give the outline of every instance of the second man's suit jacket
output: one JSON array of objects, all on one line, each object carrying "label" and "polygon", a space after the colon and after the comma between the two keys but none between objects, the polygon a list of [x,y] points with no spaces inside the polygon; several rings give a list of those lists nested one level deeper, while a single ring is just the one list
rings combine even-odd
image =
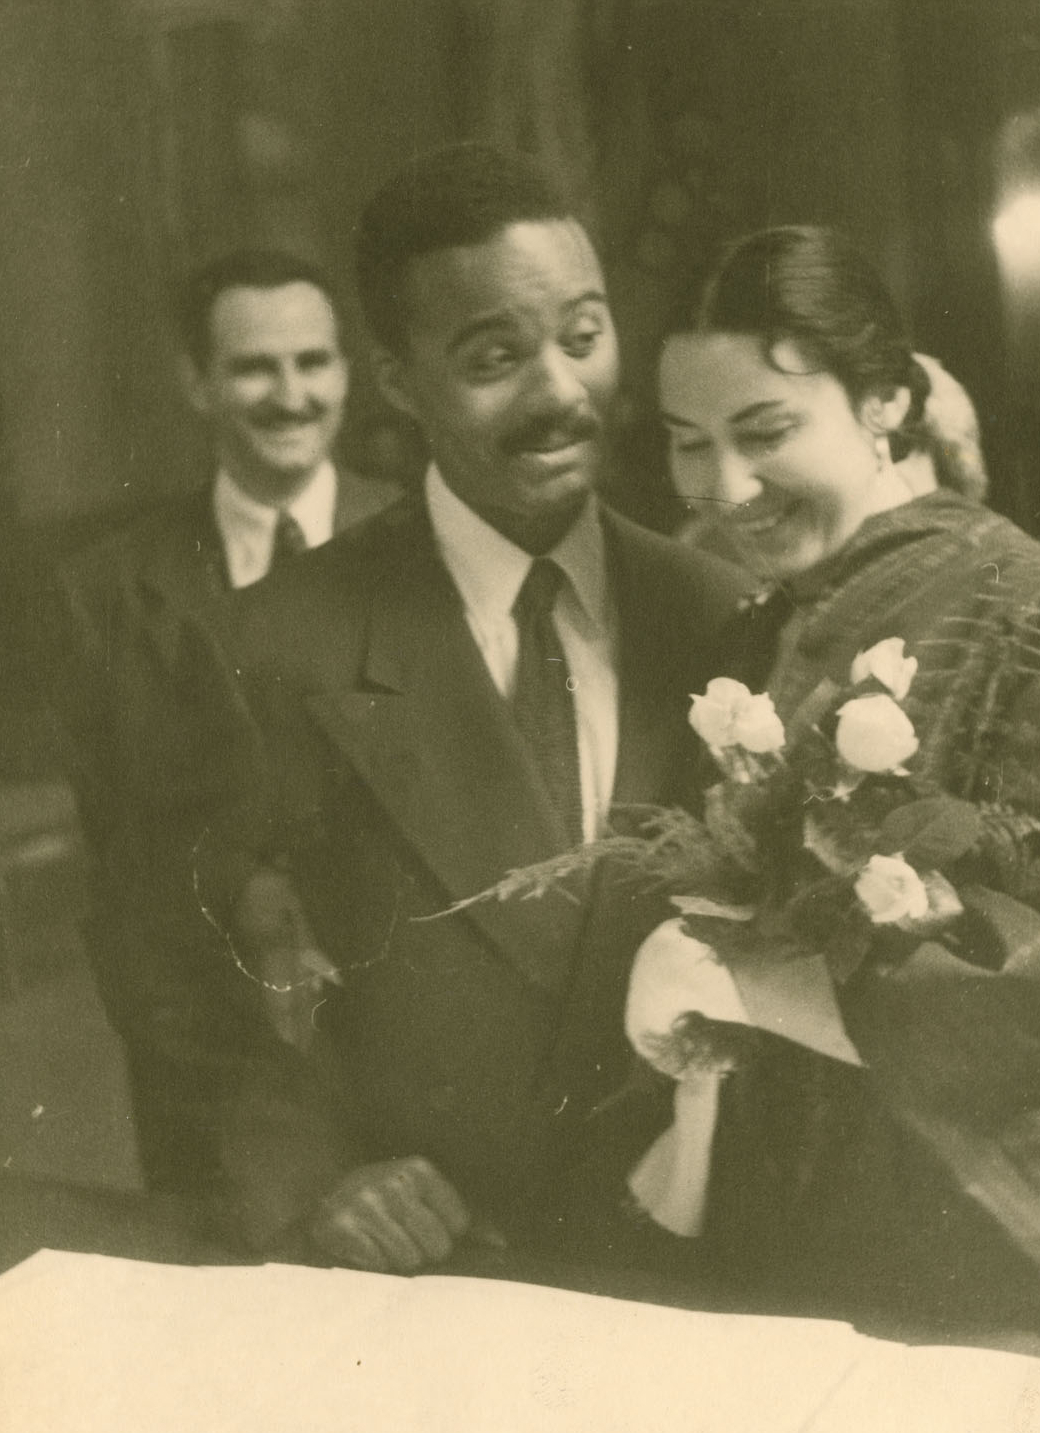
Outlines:
[{"label": "second man's suit jacket", "polygon": [[[181,900],[184,873],[171,867],[171,852],[183,850],[178,823],[196,786],[196,758],[188,735],[206,709],[202,658],[222,628],[231,588],[213,508],[213,484],[169,500],[66,557],[56,572],[40,614],[41,643],[60,752],[74,791],[93,869],[93,899],[87,935],[92,964],[109,1020],[122,1037],[128,1058],[142,1163],[150,1184],[191,1189],[212,1159],[193,1116],[180,1117],[194,1098],[190,1088],[178,1089],[175,1070],[156,1053],[155,1023],[171,1034],[183,1023],[185,990],[198,1011],[211,1018],[215,1003],[208,986],[223,947],[215,933],[186,914]],[[340,474],[334,523],[337,532],[358,519],[357,503],[372,500],[355,474]],[[169,981],[178,989],[178,1001],[168,1001],[157,993]],[[385,502],[385,485],[374,484],[372,493]]]}]

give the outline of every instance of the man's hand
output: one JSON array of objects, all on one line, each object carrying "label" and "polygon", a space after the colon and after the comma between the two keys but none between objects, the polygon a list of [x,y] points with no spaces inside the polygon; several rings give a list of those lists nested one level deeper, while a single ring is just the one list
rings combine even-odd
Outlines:
[{"label": "man's hand", "polygon": [[288,874],[273,868],[261,868],[253,873],[243,889],[234,911],[233,938],[241,946],[246,968],[258,978],[263,988],[263,1001],[270,1022],[280,1038],[306,1053],[314,1037],[313,1012],[322,999],[322,982],[341,983],[338,972],[317,947],[305,914]]},{"label": "man's hand", "polygon": [[311,1238],[321,1251],[343,1265],[365,1270],[401,1274],[412,1274],[427,1264],[445,1260],[458,1240],[471,1229],[471,1216],[455,1189],[424,1157],[416,1156],[359,1166],[350,1173],[324,1202],[311,1227]]}]

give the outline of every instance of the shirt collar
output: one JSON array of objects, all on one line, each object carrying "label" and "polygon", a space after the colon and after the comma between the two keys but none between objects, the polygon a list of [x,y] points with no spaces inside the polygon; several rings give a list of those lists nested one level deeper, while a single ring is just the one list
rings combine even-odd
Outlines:
[{"label": "shirt collar", "polygon": [[[467,608],[477,611],[510,612],[534,558],[496,530],[453,493],[434,464],[429,465],[425,482],[425,494],[435,541]],[[605,544],[597,502],[592,498],[559,544],[548,554],[562,569],[588,619],[602,627],[608,627],[609,613]]]},{"label": "shirt collar", "polygon": [[[336,473],[333,463],[327,459],[316,470],[306,485],[285,508],[301,527],[308,548],[325,544],[333,534],[337,491]],[[218,527],[222,533],[245,531],[266,537],[273,536],[280,508],[259,502],[244,491],[223,468],[218,471],[214,492],[214,511]]]}]

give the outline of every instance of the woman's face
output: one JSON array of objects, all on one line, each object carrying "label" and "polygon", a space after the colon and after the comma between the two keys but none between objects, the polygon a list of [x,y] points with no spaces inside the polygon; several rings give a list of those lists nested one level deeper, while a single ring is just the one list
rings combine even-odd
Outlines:
[{"label": "woman's face", "polygon": [[[711,522],[721,523],[741,561],[763,579],[780,579],[800,573],[842,547],[868,515],[906,500],[890,466],[879,461],[878,425],[870,429],[853,410],[843,385],[827,372],[813,372],[794,344],[785,340],[774,348],[776,368],[765,359],[759,339],[748,334],[676,334],[666,342],[659,369],[660,408],[668,430],[671,476],[678,493],[692,507],[704,507]],[[879,417],[886,405],[876,404]]]}]

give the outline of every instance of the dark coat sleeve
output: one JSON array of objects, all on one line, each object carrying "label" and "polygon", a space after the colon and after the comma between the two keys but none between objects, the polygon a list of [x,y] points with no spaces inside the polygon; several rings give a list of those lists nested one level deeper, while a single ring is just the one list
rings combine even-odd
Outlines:
[{"label": "dark coat sleeve", "polygon": [[246,1061],[267,1038],[250,984],[239,978],[225,935],[205,909],[197,886],[195,849],[210,812],[224,804],[251,762],[253,732],[241,708],[225,702],[227,687],[214,635],[204,621],[138,584],[135,552],[114,541],[79,555],[55,573],[40,610],[40,654],[59,751],[77,803],[91,870],[91,901],[84,928],[85,944],[106,1012],[125,1048],[142,1164],[149,1183],[194,1195],[211,1194],[219,1185],[218,1145],[219,1111]]}]

